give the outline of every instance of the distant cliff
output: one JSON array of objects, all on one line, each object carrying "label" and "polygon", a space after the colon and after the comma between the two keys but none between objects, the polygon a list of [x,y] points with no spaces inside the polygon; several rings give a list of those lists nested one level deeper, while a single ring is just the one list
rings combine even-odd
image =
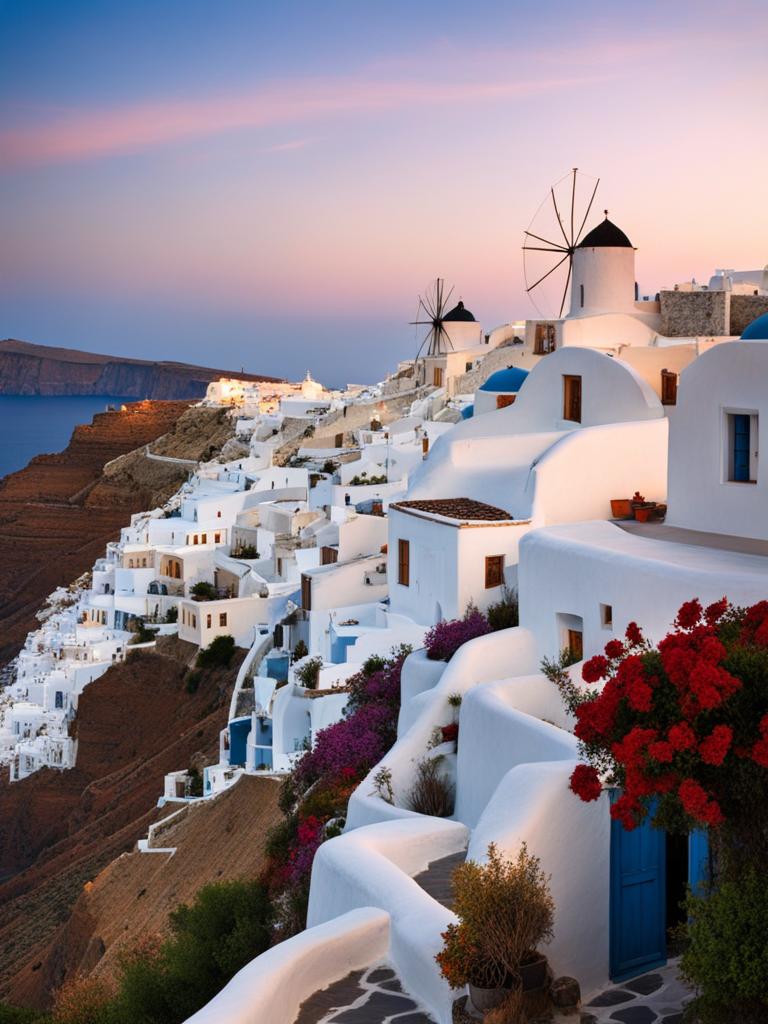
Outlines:
[{"label": "distant cliff", "polygon": [[234,377],[239,379],[272,381],[276,378],[173,362],[157,362],[89,353],[8,339],[0,341],[0,395],[108,395],[156,399],[198,399],[204,396],[208,382],[221,377]]}]

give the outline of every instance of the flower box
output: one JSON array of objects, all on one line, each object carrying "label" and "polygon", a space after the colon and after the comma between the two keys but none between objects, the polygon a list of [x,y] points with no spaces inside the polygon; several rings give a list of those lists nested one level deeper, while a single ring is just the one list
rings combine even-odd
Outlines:
[{"label": "flower box", "polygon": [[624,519],[631,518],[632,513],[631,502],[630,498],[624,499],[611,499],[611,507],[612,517],[616,519]]}]

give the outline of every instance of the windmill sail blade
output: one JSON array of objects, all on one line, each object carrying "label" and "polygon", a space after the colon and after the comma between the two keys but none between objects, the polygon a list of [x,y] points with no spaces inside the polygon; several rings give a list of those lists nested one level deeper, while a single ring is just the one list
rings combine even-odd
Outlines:
[{"label": "windmill sail blade", "polygon": [[558,319],[562,318],[567,293],[571,277],[572,267],[572,258],[569,263],[567,276],[559,309]]},{"label": "windmill sail blade", "polygon": [[526,289],[528,293],[534,289],[553,273],[556,270],[560,267],[565,260],[570,258],[570,254],[566,253],[556,264],[529,287]]},{"label": "windmill sail blade", "polygon": [[557,242],[553,242],[548,239],[535,234],[527,230],[524,233],[524,234],[537,240],[545,243],[554,247],[560,251],[566,251],[567,247],[561,245]]},{"label": "windmill sail blade", "polygon": [[579,244],[578,243],[590,212],[600,181],[599,177],[596,182],[596,183],[585,214],[575,240],[575,244]]},{"label": "windmill sail blade", "polygon": [[553,187],[550,191],[558,223],[566,243],[566,247],[570,247],[570,243],[569,241],[562,223],[562,219],[558,208]]},{"label": "windmill sail blade", "polygon": [[576,181],[577,168],[573,168],[572,192],[571,199],[570,222],[570,246],[573,247],[574,243],[574,213],[575,203]]}]

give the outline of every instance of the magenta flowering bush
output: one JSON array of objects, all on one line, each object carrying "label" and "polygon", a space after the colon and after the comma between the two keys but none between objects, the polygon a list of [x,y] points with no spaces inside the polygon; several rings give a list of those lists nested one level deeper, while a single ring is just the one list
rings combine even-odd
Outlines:
[{"label": "magenta flowering bush", "polygon": [[372,703],[362,707],[354,714],[333,724],[318,732],[313,749],[304,754],[295,769],[294,784],[298,789],[305,789],[323,776],[340,774],[343,769],[366,772],[382,757],[393,741],[394,727],[391,707],[383,703]]},{"label": "magenta flowering bush", "polygon": [[459,648],[465,643],[477,637],[490,633],[492,629],[486,617],[479,610],[475,609],[469,611],[462,619],[446,620],[439,622],[428,631],[425,637],[425,646],[428,658],[432,660],[449,661]]}]

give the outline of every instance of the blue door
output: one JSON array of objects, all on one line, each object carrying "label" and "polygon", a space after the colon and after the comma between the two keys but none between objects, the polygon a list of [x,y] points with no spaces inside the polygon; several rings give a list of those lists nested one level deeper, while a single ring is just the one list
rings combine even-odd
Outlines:
[{"label": "blue door", "polygon": [[[666,833],[662,830],[653,828],[648,820],[630,832],[625,830],[619,821],[611,820],[610,946],[610,975],[613,980],[627,979],[666,963]],[[620,795],[614,791],[614,799]]]},{"label": "blue door", "polygon": [[733,480],[739,482],[749,482],[750,478],[750,415],[738,414],[733,416]]},{"label": "blue door", "polygon": [[689,833],[688,842],[689,885],[694,895],[704,895],[710,886],[711,880],[710,854],[707,830],[699,829]]}]

